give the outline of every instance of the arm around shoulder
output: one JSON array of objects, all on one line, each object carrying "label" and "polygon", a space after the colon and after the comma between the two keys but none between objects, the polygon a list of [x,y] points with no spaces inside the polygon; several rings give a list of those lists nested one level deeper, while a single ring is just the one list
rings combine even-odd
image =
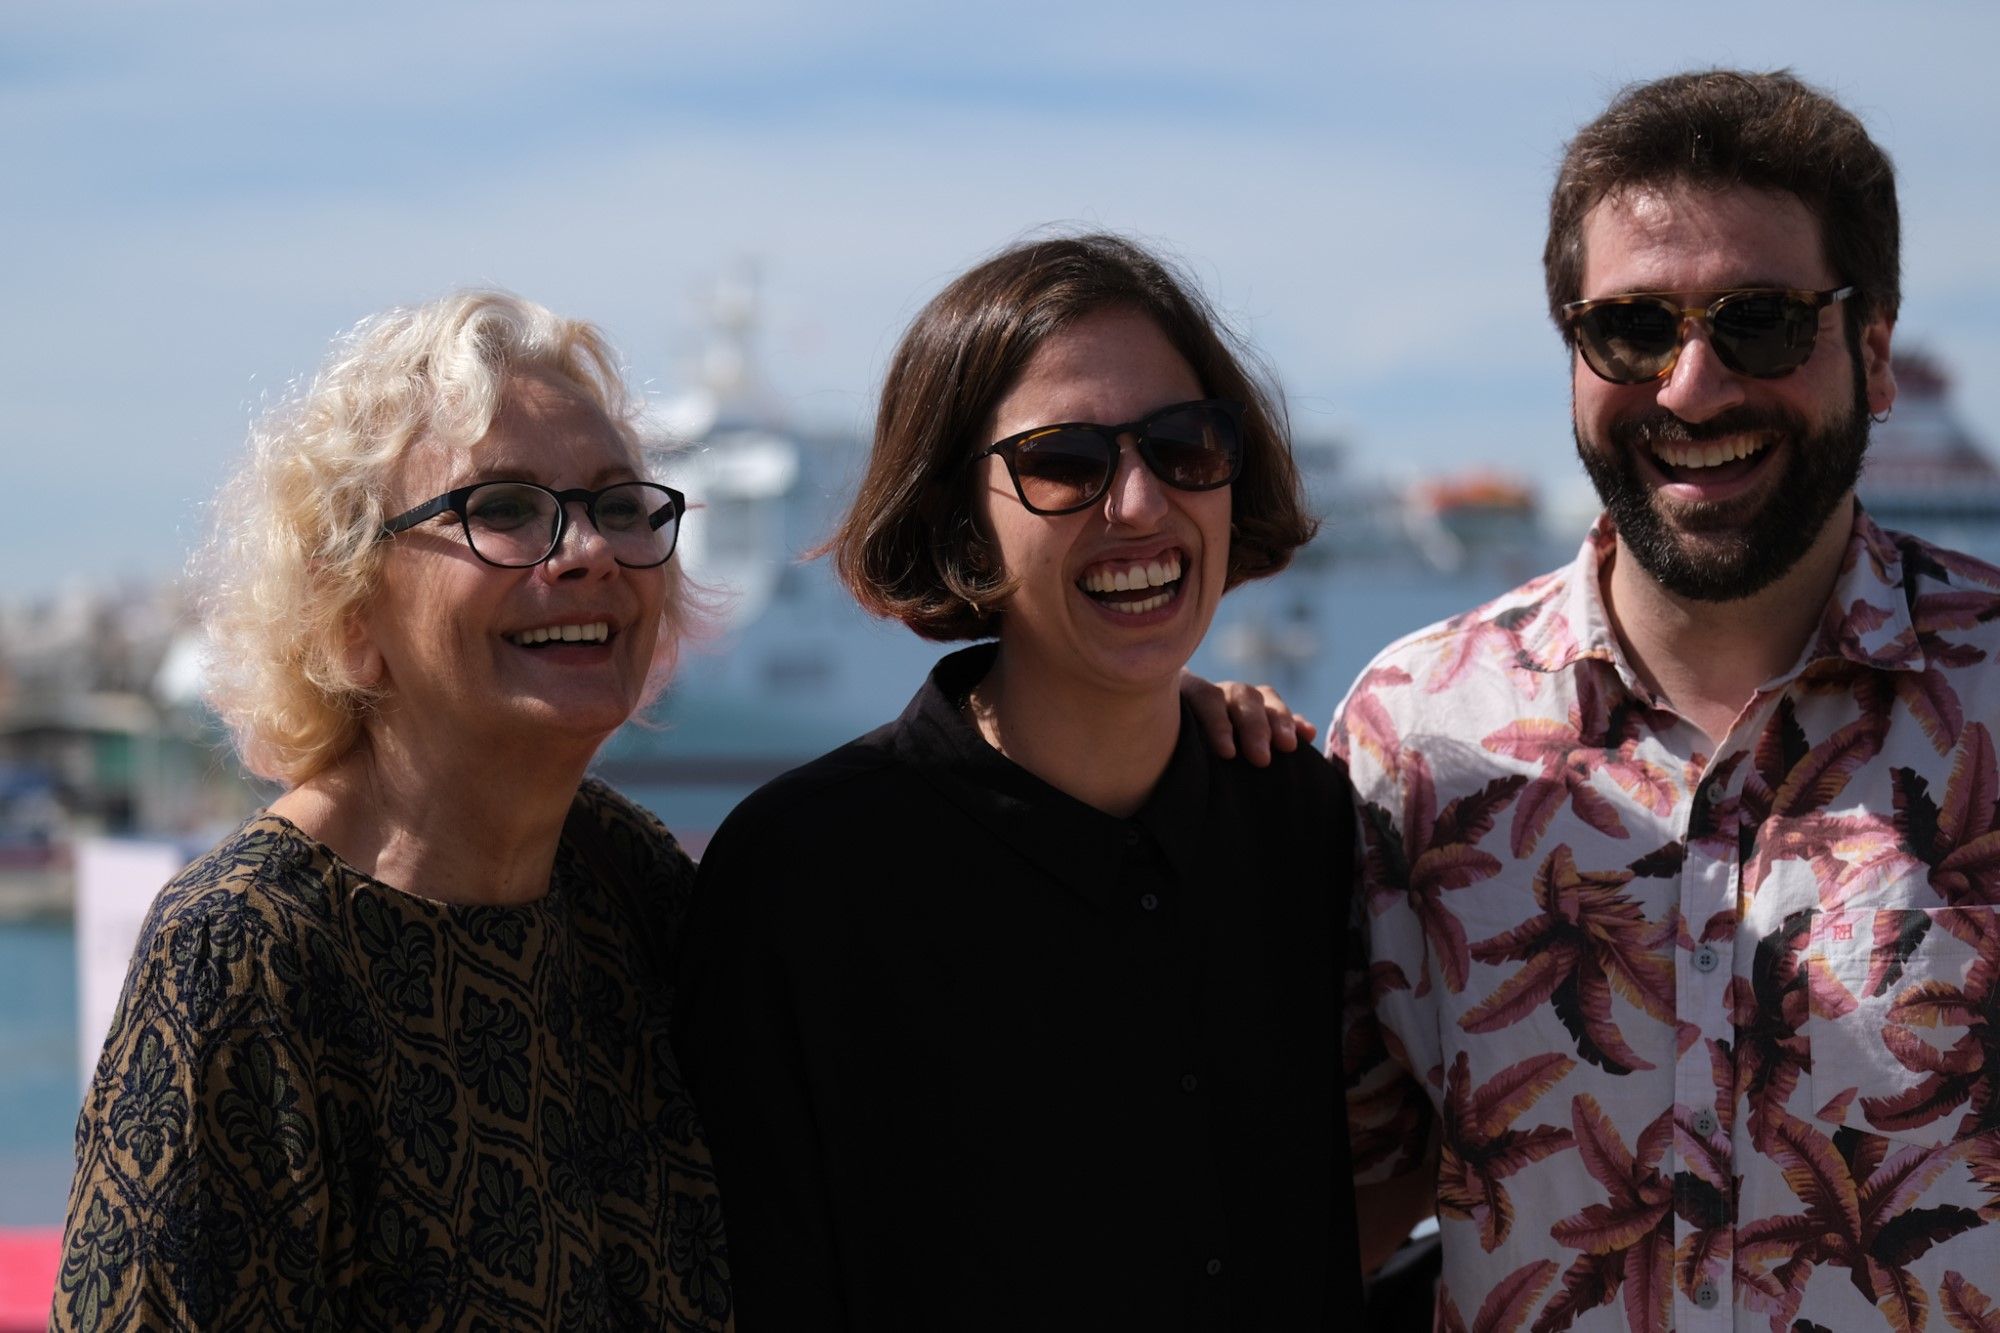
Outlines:
[{"label": "arm around shoulder", "polygon": [[1436,1213],[1437,1158],[1431,1154],[1417,1170],[1386,1181],[1354,1185],[1361,1268],[1364,1276],[1372,1276],[1398,1249],[1418,1224]]},{"label": "arm around shoulder", "polygon": [[1357,1177],[1354,1190],[1362,1273],[1372,1276],[1401,1246],[1415,1226],[1435,1214],[1438,1162],[1434,1144],[1426,1143],[1436,1127],[1426,1092],[1408,1067],[1406,1048],[1384,1024],[1376,1006],[1378,980],[1401,974],[1391,962],[1378,977],[1369,899],[1381,886],[1370,882],[1371,867],[1362,825],[1361,804],[1350,775],[1345,734],[1337,718],[1329,755],[1340,796],[1342,828],[1338,840],[1351,893],[1347,917],[1345,1008],[1342,1025],[1352,1163]]}]

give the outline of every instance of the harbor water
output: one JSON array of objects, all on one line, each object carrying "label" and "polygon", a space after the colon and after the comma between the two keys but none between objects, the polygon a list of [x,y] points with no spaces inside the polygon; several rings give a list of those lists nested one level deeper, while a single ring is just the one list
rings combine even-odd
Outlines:
[{"label": "harbor water", "polygon": [[68,922],[25,922],[0,925],[0,1227],[47,1225],[60,1221],[70,1175],[72,1131],[81,1096],[76,1061],[77,1031],[77,974],[73,929]]}]

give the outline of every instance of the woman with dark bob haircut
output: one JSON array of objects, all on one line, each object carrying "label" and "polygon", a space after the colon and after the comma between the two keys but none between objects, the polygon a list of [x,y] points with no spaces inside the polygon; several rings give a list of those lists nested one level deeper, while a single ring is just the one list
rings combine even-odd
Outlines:
[{"label": "woman with dark bob haircut", "polygon": [[1229,586],[1280,570],[1312,532],[1278,411],[1190,283],[1131,241],[1096,234],[1013,246],[952,282],[918,315],[897,349],[883,389],[869,469],[830,550],[860,603],[933,639],[994,639],[945,657],[898,720],[762,788],[725,821],[700,869],[676,1027],[683,1068],[710,1134],[743,1329],[1251,1329],[1322,1327],[1360,1306],[1339,1072],[1337,939],[1346,916],[1351,817],[1345,778],[1310,749],[1280,754],[1268,769],[1212,756],[1179,696],[1179,677]]}]

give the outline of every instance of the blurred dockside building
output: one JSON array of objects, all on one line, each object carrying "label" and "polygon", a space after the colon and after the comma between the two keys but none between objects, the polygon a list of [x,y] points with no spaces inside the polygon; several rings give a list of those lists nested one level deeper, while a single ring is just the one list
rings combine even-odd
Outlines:
[{"label": "blurred dockside building", "polygon": [[0,918],[67,913],[71,851],[77,839],[95,834],[197,836],[239,820],[263,798],[231,760],[219,728],[199,703],[199,653],[180,588],[172,584],[104,589],[76,586],[0,606]]}]

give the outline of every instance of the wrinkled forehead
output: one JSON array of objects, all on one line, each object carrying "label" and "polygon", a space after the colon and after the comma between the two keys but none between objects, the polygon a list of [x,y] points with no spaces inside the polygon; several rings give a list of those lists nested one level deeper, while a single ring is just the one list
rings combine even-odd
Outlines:
[{"label": "wrinkled forehead", "polygon": [[590,479],[608,473],[645,474],[639,441],[628,423],[611,418],[594,389],[550,369],[531,367],[509,372],[488,410],[444,416],[412,440],[392,469],[398,482],[410,490],[432,485],[437,493],[493,473],[548,483],[559,473]]}]

